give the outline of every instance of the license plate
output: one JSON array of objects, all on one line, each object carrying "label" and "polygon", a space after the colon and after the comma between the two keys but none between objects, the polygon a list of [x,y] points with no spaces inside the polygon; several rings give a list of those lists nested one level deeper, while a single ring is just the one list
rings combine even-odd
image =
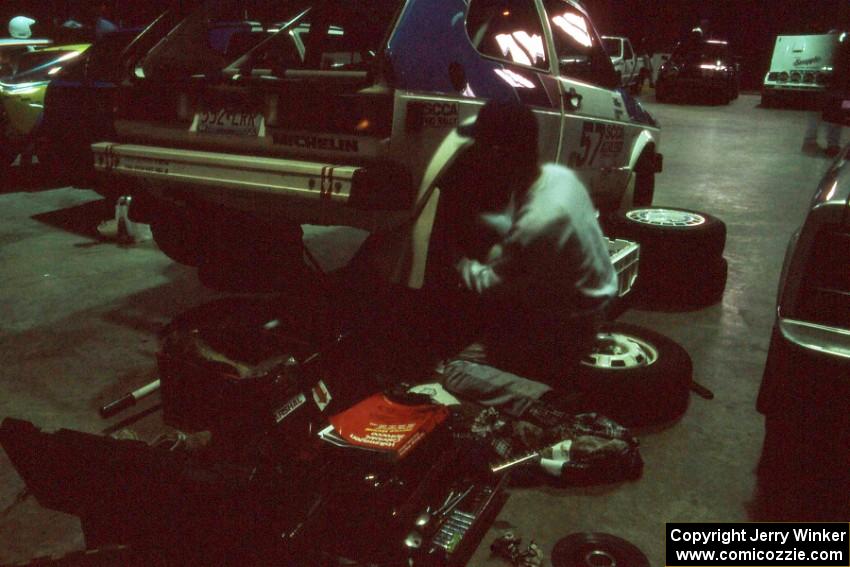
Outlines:
[{"label": "license plate", "polygon": [[244,112],[225,110],[204,110],[196,113],[189,131],[201,133],[224,134],[251,137],[265,137],[265,124],[263,115],[259,113]]}]

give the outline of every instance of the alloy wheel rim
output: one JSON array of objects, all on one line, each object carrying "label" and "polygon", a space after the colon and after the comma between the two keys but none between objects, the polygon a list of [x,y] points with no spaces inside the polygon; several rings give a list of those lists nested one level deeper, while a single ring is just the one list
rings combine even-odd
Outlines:
[{"label": "alloy wheel rim", "polygon": [[626,217],[630,220],[637,223],[656,226],[673,227],[693,227],[705,224],[707,218],[695,212],[675,210],[671,209],[655,208],[650,209],[646,208],[642,209],[634,209],[627,212]]}]

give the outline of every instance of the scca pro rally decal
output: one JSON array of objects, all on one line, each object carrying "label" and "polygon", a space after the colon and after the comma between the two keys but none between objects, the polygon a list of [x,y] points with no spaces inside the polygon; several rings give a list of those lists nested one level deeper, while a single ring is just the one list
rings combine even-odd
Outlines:
[{"label": "scca pro rally decal", "polygon": [[569,162],[570,167],[592,166],[597,160],[619,155],[624,149],[624,127],[619,125],[588,122],[583,122],[580,143],[580,149],[570,155]]},{"label": "scca pro rally decal", "polygon": [[423,105],[423,125],[426,127],[438,128],[447,127],[456,127],[458,122],[458,104],[445,102],[425,102]]}]

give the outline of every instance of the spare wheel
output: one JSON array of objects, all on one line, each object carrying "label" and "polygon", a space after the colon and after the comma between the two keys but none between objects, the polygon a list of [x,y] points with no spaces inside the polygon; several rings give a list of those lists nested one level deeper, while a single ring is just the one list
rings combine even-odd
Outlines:
[{"label": "spare wheel", "polygon": [[707,213],[677,208],[655,206],[635,208],[614,214],[609,223],[610,236],[636,241],[642,246],[641,258],[647,257],[656,258],[660,256],[671,257],[682,254],[693,254],[704,258],[722,255],[726,239],[726,227],[722,220]]},{"label": "spare wheel", "polygon": [[612,322],[601,325],[592,350],[582,360],[577,373],[577,385],[587,401],[587,409],[599,412],[626,426],[641,426],[669,422],[681,416],[687,408],[692,374],[692,361],[685,349],[672,340],[656,332],[631,324]]}]

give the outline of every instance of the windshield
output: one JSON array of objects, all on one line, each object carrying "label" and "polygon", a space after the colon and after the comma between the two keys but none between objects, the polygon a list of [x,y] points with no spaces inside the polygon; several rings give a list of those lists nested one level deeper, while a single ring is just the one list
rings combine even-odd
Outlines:
[{"label": "windshield", "polygon": [[375,57],[402,0],[342,0],[269,2],[265,0],[213,0],[207,2],[185,20],[166,38],[151,50],[136,70],[137,77],[186,78],[195,75],[219,74],[229,67],[232,72],[256,72],[281,76],[288,70],[320,70],[324,71],[365,70]]},{"label": "windshield", "polygon": [[610,57],[620,57],[622,54],[621,48],[622,44],[619,39],[609,38],[601,38],[605,50]]}]

